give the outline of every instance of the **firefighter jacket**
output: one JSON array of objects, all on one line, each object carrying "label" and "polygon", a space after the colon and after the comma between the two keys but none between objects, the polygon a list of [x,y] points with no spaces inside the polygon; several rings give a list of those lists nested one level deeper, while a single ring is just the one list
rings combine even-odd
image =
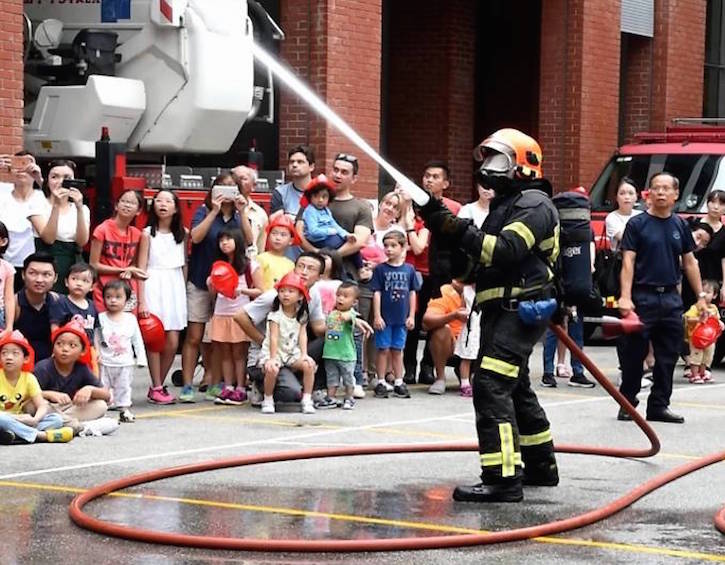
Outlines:
[{"label": "firefighter jacket", "polygon": [[535,298],[554,294],[554,266],[559,253],[559,221],[557,211],[546,192],[536,189],[528,189],[493,201],[492,209],[478,234],[469,229],[461,240],[464,251],[479,259],[479,267],[476,279],[476,303],[483,304],[498,300]]}]

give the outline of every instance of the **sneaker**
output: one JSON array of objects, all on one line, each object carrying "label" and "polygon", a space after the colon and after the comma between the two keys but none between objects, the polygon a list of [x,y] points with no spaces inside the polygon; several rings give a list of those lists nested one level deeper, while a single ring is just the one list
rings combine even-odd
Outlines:
[{"label": "sneaker", "polygon": [[223,389],[220,383],[215,385],[211,385],[207,388],[205,396],[205,401],[214,401],[221,394]]},{"label": "sneaker", "polygon": [[345,398],[342,407],[343,410],[350,410],[354,409],[355,403],[354,399],[352,398]]},{"label": "sneaker", "polygon": [[407,386],[404,382],[403,384],[393,386],[393,392],[394,396],[401,398],[410,398],[410,394]]},{"label": "sneaker", "polygon": [[311,399],[309,400],[301,400],[300,405],[301,403],[301,412],[304,414],[314,414],[316,411],[313,403]]},{"label": "sneaker", "polygon": [[46,438],[47,442],[54,443],[66,443],[71,441],[74,437],[74,432],[72,428],[68,427],[64,427],[56,429],[49,429],[45,430]]},{"label": "sneaker", "polygon": [[443,395],[446,390],[446,384],[444,380],[440,379],[434,382],[428,389],[428,393],[434,395]]},{"label": "sneaker", "polygon": [[241,389],[232,389],[228,388],[224,390],[230,390],[230,392],[227,396],[225,404],[237,406],[242,405],[247,399],[247,395],[245,390]]},{"label": "sneaker", "polygon": [[131,423],[135,422],[135,417],[133,413],[127,408],[122,408],[120,412],[119,418],[119,422],[124,423]]},{"label": "sneaker", "polygon": [[103,417],[85,423],[82,430],[77,434],[82,437],[100,437],[104,435],[109,435],[113,433],[121,426],[117,420],[107,417]]},{"label": "sneaker", "polygon": [[246,392],[228,387],[226,387],[214,401],[215,404],[230,405],[241,405],[246,399]]},{"label": "sneaker", "polygon": [[587,388],[591,388],[595,387],[595,383],[587,378],[582,372],[578,374],[574,374],[568,381],[568,385],[574,387]]},{"label": "sneaker", "polygon": [[715,382],[712,376],[712,373],[710,368],[706,368],[702,377],[703,381],[707,383]]},{"label": "sneaker", "polygon": [[336,400],[326,395],[323,399],[313,404],[318,409],[333,409],[338,407],[338,404]]},{"label": "sneaker", "polygon": [[200,393],[204,393],[207,392],[208,388],[208,385],[206,384],[200,384],[198,388],[198,389]]},{"label": "sneaker", "polygon": [[357,399],[361,399],[365,398],[366,394],[365,391],[361,385],[355,385],[353,391],[353,397]]},{"label": "sneaker", "polygon": [[325,389],[317,389],[312,392],[311,397],[314,405],[317,405],[323,402],[328,397],[327,393]]},{"label": "sneaker", "polygon": [[275,405],[273,400],[263,400],[261,404],[261,412],[264,414],[274,414],[275,412]]},{"label": "sneaker", "polygon": [[249,394],[250,404],[254,407],[258,407],[262,405],[263,399],[263,393],[259,390],[256,382],[254,382],[251,387],[250,396]]},{"label": "sneaker", "polygon": [[388,398],[389,394],[389,392],[387,388],[383,382],[378,382],[374,390],[374,393],[375,397],[382,398]]},{"label": "sneaker", "polygon": [[473,392],[472,387],[469,383],[469,385],[464,385],[460,387],[460,393],[459,393],[461,397],[470,398],[474,397],[473,396]]},{"label": "sneaker", "polygon": [[163,405],[167,405],[175,403],[176,399],[168,392],[166,386],[154,388],[149,388],[148,392],[147,397],[148,402],[155,404]]},{"label": "sneaker", "polygon": [[704,376],[699,375],[699,372],[698,374],[692,373],[689,378],[689,383],[692,384],[703,384],[705,381],[703,377]]},{"label": "sneaker", "polygon": [[183,403],[194,403],[195,401],[194,393],[192,385],[187,385],[183,387],[181,392],[178,397],[178,400]]},{"label": "sneaker", "polygon": [[11,431],[3,429],[0,429],[0,445],[10,445],[14,442],[16,438],[15,434]]},{"label": "sneaker", "polygon": [[544,373],[541,380],[541,385],[545,387],[549,387],[553,388],[557,387],[557,383],[555,378],[553,374],[549,373]]}]

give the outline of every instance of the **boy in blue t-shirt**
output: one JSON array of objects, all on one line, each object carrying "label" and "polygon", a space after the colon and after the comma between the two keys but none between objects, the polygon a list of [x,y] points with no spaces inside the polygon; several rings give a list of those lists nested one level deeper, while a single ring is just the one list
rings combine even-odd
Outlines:
[{"label": "boy in blue t-shirt", "polygon": [[[405,262],[406,238],[404,232],[393,229],[384,236],[383,241],[387,262],[379,265],[374,269],[370,287],[373,292],[373,310],[376,347],[377,351],[376,366],[379,381],[374,391],[377,397],[387,398],[390,391],[396,396],[403,398],[411,397],[403,380],[403,360],[402,356],[408,331],[414,327],[414,319],[416,307],[416,294],[420,287],[413,267]],[[387,383],[385,376],[387,369],[391,364],[394,372],[394,386]]]}]

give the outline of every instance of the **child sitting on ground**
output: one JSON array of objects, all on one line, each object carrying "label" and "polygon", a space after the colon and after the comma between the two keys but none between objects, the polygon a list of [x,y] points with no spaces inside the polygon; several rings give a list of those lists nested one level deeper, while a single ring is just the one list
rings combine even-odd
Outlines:
[{"label": "child sitting on ground", "polygon": [[337,389],[341,380],[345,389],[345,396],[342,408],[349,411],[354,408],[354,401],[353,394],[355,383],[354,372],[357,359],[356,347],[353,336],[356,314],[353,307],[360,293],[356,283],[347,281],[339,286],[336,292],[335,308],[327,315],[326,322],[325,342],[323,348],[323,357],[327,381],[327,396],[318,403],[316,407],[324,409],[337,407],[336,395]]},{"label": "child sitting on ground", "polygon": [[10,445],[18,440],[26,443],[43,442],[70,442],[75,434],[72,428],[62,426],[62,418],[59,414],[51,412],[35,376],[30,372],[33,368],[34,353],[29,343],[18,330],[4,333],[0,341],[0,418],[0,445]]},{"label": "child sitting on ground", "polygon": [[[706,311],[702,313],[698,311],[696,303],[691,306],[684,315],[686,326],[686,333],[690,350],[685,371],[685,375],[691,384],[700,384],[712,382],[711,368],[716,344],[715,342],[704,349],[697,349],[693,343],[692,336],[698,323],[706,322],[708,318],[713,317],[719,321],[720,317],[718,306],[712,303],[714,297],[719,296],[719,286],[717,282],[712,280],[703,280],[702,286],[708,306]],[[722,330],[723,326],[720,320],[719,324]]]},{"label": "child sitting on ground", "polygon": [[262,275],[262,284],[261,289],[265,292],[274,288],[281,278],[294,269],[294,264],[286,255],[288,248],[293,245],[299,245],[300,240],[292,222],[286,215],[281,214],[271,220],[266,227],[266,251],[257,255],[256,260],[260,267]]},{"label": "child sitting on ground", "polygon": [[83,325],[75,320],[67,324],[54,329],[51,335],[52,348],[52,356],[39,362],[35,368],[35,375],[42,390],[42,395],[50,404],[52,410],[62,416],[64,424],[77,424],[99,419],[105,416],[111,392],[103,386],[90,370],[91,356],[90,343]]},{"label": "child sitting on ground", "polygon": [[[334,218],[328,206],[329,202],[335,198],[335,186],[323,173],[315,178],[307,186],[300,203],[302,210],[302,219],[304,226],[304,236],[311,245],[318,249],[326,248],[337,250],[347,242],[354,243],[356,240],[355,236],[340,226]],[[359,252],[349,256],[357,269],[363,266]]]},{"label": "child sitting on ground", "polygon": [[295,372],[299,371],[303,372],[303,394],[301,402],[302,413],[310,414],[315,412],[311,396],[314,380],[315,362],[307,353],[308,291],[301,277],[294,273],[289,273],[276,284],[278,294],[273,303],[272,309],[267,319],[267,328],[260,355],[259,365],[264,371],[264,399],[261,406],[262,413],[269,414],[275,413],[273,394],[279,372],[282,367],[286,367]]},{"label": "child sitting on ground", "polygon": [[137,320],[133,314],[125,311],[126,304],[131,296],[131,289],[125,280],[111,279],[103,288],[102,294],[106,311],[100,314],[95,336],[96,347],[99,354],[100,376],[104,387],[111,390],[111,404],[108,408],[120,410],[119,422],[132,422],[136,419],[130,410],[132,403],[132,384],[135,366],[144,367],[148,366],[145,348]]}]

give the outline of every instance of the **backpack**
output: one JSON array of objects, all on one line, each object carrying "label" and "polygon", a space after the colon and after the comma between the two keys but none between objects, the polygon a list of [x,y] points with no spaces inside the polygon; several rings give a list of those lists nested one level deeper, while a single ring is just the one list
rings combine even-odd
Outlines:
[{"label": "backpack", "polygon": [[559,285],[562,290],[565,304],[572,306],[583,306],[589,304],[594,296],[595,292],[591,270],[591,254],[590,245],[592,241],[590,202],[587,196],[578,192],[569,191],[553,195],[552,200],[559,213],[560,225],[560,252],[558,260],[558,269]]}]

